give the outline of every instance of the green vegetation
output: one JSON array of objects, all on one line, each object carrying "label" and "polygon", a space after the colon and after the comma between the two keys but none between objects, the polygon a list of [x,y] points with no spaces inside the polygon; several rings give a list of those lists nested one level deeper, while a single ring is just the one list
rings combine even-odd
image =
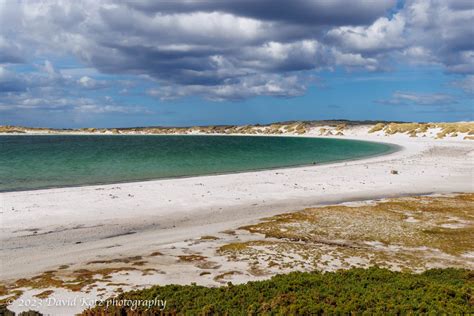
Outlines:
[{"label": "green vegetation", "polygon": [[[291,315],[364,313],[369,314],[409,314],[413,313],[448,314],[469,314],[474,312],[474,271],[459,269],[433,269],[420,274],[401,273],[378,268],[362,269],[357,268],[329,273],[309,273],[295,272],[285,275],[278,275],[269,280],[252,282],[240,285],[229,285],[217,288],[211,288],[194,285],[180,286],[176,285],[156,286],[149,289],[129,292],[119,295],[117,299],[153,300],[157,297],[161,300],[167,300],[166,309],[161,313],[157,307],[148,311],[145,315],[164,314],[209,315],[213,314],[232,315]],[[126,307],[112,307],[105,311],[104,306],[83,312],[83,315],[141,315],[140,308],[132,314]]]}]

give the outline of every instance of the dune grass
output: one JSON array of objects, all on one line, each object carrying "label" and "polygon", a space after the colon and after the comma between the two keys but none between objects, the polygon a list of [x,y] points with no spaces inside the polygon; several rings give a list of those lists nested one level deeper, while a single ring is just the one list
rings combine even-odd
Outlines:
[{"label": "dune grass", "polygon": [[407,134],[412,137],[416,137],[420,134],[426,133],[430,129],[439,129],[436,135],[436,138],[441,139],[445,137],[450,136],[454,137],[461,133],[466,133],[469,135],[474,135],[474,122],[457,122],[455,123],[379,123],[373,126],[368,132],[371,133],[382,131],[387,135],[402,134]]}]

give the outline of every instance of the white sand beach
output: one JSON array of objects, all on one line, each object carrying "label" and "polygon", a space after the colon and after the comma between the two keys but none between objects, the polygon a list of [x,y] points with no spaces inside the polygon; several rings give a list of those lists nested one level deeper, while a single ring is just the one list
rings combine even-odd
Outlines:
[{"label": "white sand beach", "polygon": [[[6,279],[31,275],[67,263],[93,260],[98,254],[111,256],[125,252],[139,252],[146,250],[150,244],[175,242],[198,235],[203,235],[245,224],[265,216],[321,204],[406,195],[453,192],[474,192],[474,142],[450,139],[436,140],[429,138],[411,138],[398,135],[389,138],[380,136],[350,137],[356,139],[388,142],[404,147],[399,151],[388,155],[360,160],[321,165],[231,174],[104,185],[0,193],[1,205],[1,230],[2,250],[0,259],[2,263],[1,278]],[[391,174],[391,170],[398,170],[398,175]]]},{"label": "white sand beach", "polygon": [[[62,265],[86,266],[88,262],[126,256],[139,256],[149,254],[153,249],[172,248],[188,240],[214,234],[258,221],[262,217],[324,204],[421,194],[467,192],[474,192],[474,142],[457,137],[442,139],[430,137],[410,137],[400,134],[385,136],[381,133],[367,134],[367,129],[361,128],[346,133],[342,138],[387,142],[401,146],[400,150],[392,154],[353,161],[273,170],[140,182],[0,193],[1,221],[1,280],[6,282],[35,275]],[[188,284],[194,281],[184,268],[169,262],[168,273],[155,278],[155,282]],[[19,311],[24,309],[14,306],[12,310]]]}]

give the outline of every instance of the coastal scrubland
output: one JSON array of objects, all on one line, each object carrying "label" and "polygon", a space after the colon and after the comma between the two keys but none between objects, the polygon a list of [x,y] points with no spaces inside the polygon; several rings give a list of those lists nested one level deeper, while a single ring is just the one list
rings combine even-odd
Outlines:
[{"label": "coastal scrubland", "polygon": [[401,273],[378,268],[370,268],[324,273],[317,272],[307,273],[295,272],[285,275],[278,275],[269,280],[253,282],[240,285],[229,284],[223,287],[211,288],[195,285],[181,286],[173,285],[153,287],[149,289],[124,293],[118,296],[116,300],[152,300],[157,297],[166,301],[165,311],[157,306],[149,308],[139,307],[133,312],[130,307],[115,306],[111,307],[97,307],[83,312],[82,315],[87,316],[110,314],[117,315],[174,315],[199,315],[303,315],[326,314],[355,314],[359,313],[374,314],[396,314],[429,313],[441,314],[472,313],[474,308],[473,302],[474,275],[472,271],[457,269],[433,269],[420,274]]},{"label": "coastal scrubland", "polygon": [[421,271],[431,268],[445,266],[464,267],[468,264],[472,265],[474,232],[474,194],[462,194],[450,196],[409,197],[385,200],[374,203],[360,203],[312,208],[263,219],[260,223],[240,228],[256,236],[262,235],[266,238],[249,238],[244,242],[235,242],[221,246],[218,251],[232,260],[249,262],[250,266],[261,271],[299,267],[307,269],[329,270],[354,267],[381,266],[394,270]]},{"label": "coastal scrubland", "polygon": [[[474,309],[474,275],[472,271],[461,269],[432,269],[419,274],[399,272],[374,267],[369,269],[357,268],[324,273],[318,272],[295,272],[288,274],[275,276],[268,280],[251,282],[239,285],[229,283],[225,286],[210,288],[194,284],[183,286],[176,285],[156,286],[146,289],[122,293],[113,299],[117,301],[152,301],[157,298],[167,302],[164,309],[162,305],[156,306],[134,306],[122,304],[110,304],[106,301],[96,307],[83,311],[82,316],[108,315],[262,315],[359,314],[471,314]],[[15,315],[2,305],[0,311],[4,315]],[[39,313],[30,311],[19,315],[42,315]]]}]

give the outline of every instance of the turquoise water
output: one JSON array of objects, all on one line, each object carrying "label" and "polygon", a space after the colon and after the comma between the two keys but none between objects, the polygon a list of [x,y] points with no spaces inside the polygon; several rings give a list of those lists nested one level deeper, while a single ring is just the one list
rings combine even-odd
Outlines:
[{"label": "turquoise water", "polygon": [[222,173],[320,163],[359,158],[386,153],[393,150],[391,145],[359,141],[313,138],[289,137],[214,136],[104,136],[0,136],[0,191],[21,190],[80,185],[109,183]]}]

